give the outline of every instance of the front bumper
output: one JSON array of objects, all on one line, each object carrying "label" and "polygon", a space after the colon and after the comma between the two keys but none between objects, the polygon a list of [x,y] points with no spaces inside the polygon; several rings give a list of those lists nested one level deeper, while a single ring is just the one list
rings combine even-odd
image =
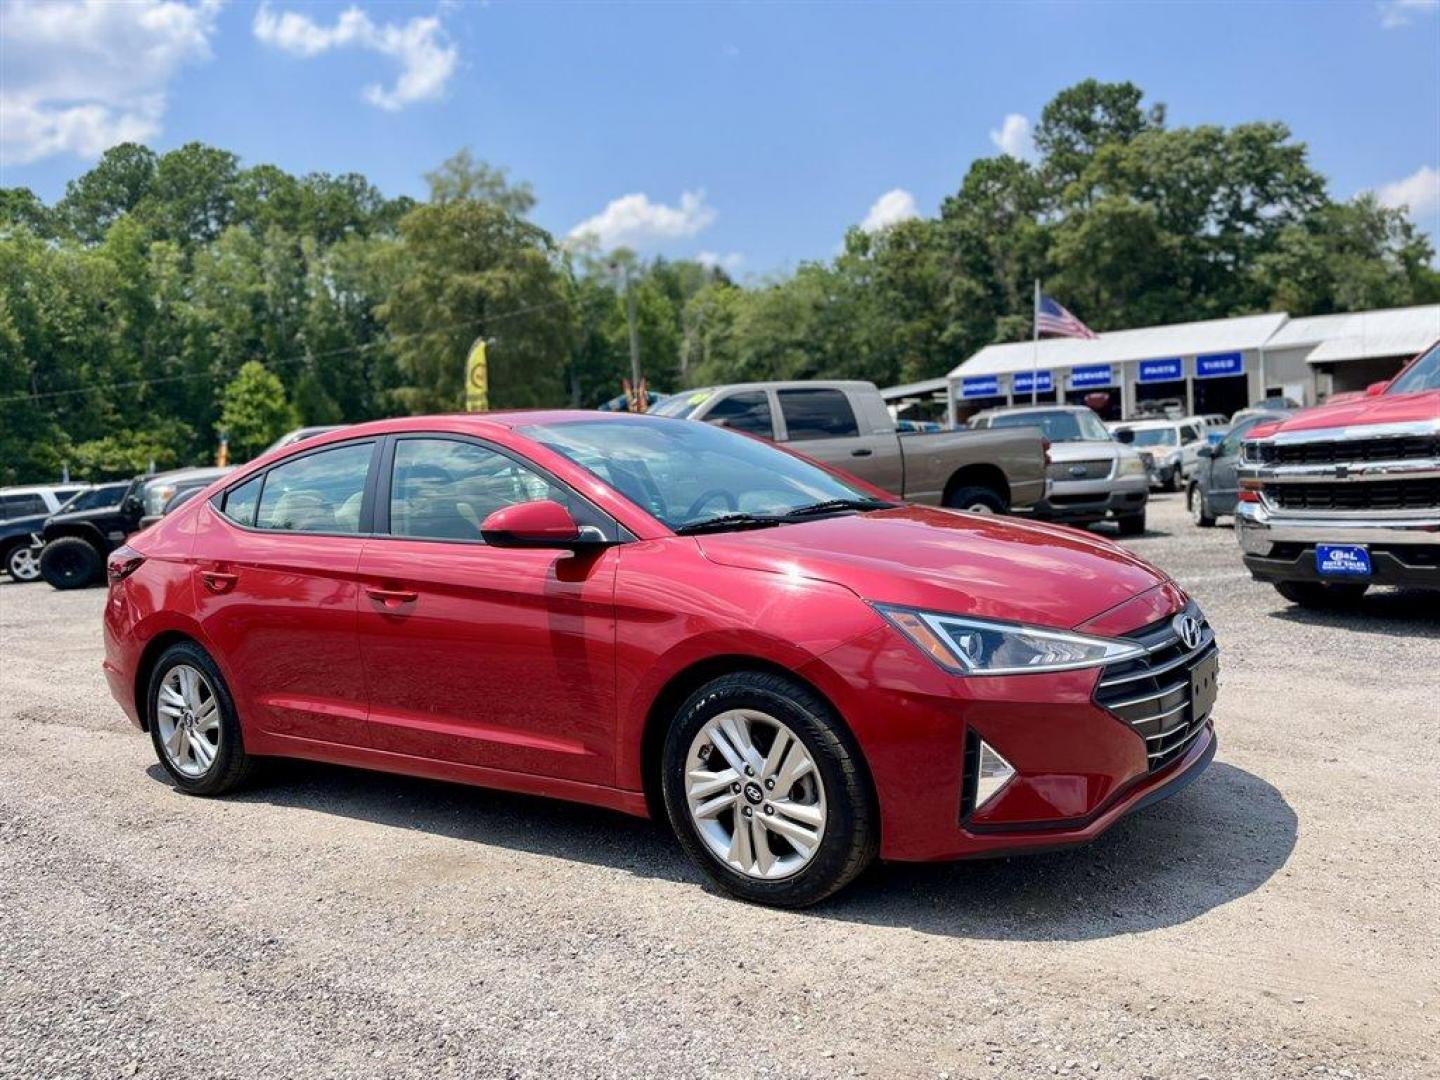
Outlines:
[{"label": "front bumper", "polygon": [[1145,508],[1149,495],[1149,480],[1144,474],[1130,477],[1089,481],[1052,481],[1046,496],[1032,507],[1030,514],[1038,519],[1068,524],[1081,524],[1101,521],[1112,515],[1117,517],[1138,514]]},{"label": "front bumper", "polygon": [[1430,512],[1361,517],[1347,514],[1315,515],[1284,514],[1266,503],[1238,503],[1235,513],[1236,532],[1246,566],[1258,581],[1334,581],[1338,579],[1319,576],[1315,558],[1316,544],[1356,544],[1368,547],[1374,572],[1366,581],[1372,584],[1440,588],[1440,515]]},{"label": "front bumper", "polygon": [[[1208,713],[1194,718],[1191,739],[1153,768],[1147,751],[1157,743],[1095,699],[1100,669],[1017,676],[959,677],[944,672],[889,627],[862,636],[819,658],[800,670],[841,710],[859,743],[880,804],[882,858],[904,861],[935,861],[996,855],[1084,843],[1095,838],[1128,813],[1179,790],[1198,776],[1214,756],[1217,736]],[[981,738],[1009,761],[1017,773],[988,803],[968,811],[966,745]],[[1172,586],[1152,590],[1119,629],[1169,618],[1178,606]],[[1113,626],[1090,625],[1089,632],[1117,634]]]}]

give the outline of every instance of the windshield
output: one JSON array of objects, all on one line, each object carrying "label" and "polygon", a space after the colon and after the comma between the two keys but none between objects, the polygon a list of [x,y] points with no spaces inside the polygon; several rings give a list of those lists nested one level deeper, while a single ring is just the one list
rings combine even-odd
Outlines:
[{"label": "windshield", "polygon": [[1111,436],[1093,412],[1074,412],[1066,410],[997,414],[991,421],[991,427],[1039,427],[1044,436],[1053,443],[1080,441],[1111,441]]},{"label": "windshield", "polygon": [[1173,428],[1154,428],[1150,429],[1131,429],[1134,436],[1133,445],[1141,447],[1168,446],[1173,446],[1178,444],[1177,430]]},{"label": "windshield", "polygon": [[662,400],[648,410],[650,415],[678,418],[688,417],[711,396],[712,390],[694,390],[673,395]]},{"label": "windshield", "polygon": [[120,503],[129,485],[122,483],[102,486],[78,493],[60,507],[58,513],[75,512],[114,506]]},{"label": "windshield", "polygon": [[550,448],[582,466],[674,530],[731,514],[778,515],[830,500],[871,500],[869,493],[845,483],[820,468],[755,439],[703,423],[635,418],[615,420],[582,420],[521,427],[519,433]]},{"label": "windshield", "polygon": [[1412,365],[1387,388],[1386,394],[1398,394],[1440,389],[1440,344],[1437,344]]}]

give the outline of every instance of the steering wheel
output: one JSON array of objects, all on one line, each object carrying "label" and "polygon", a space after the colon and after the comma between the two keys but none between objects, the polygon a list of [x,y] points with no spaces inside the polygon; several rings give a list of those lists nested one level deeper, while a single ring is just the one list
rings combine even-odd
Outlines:
[{"label": "steering wheel", "polygon": [[711,489],[701,494],[690,506],[686,512],[685,519],[688,521],[697,517],[701,509],[709,502],[717,498],[724,498],[726,505],[726,509],[731,512],[738,511],[738,504],[733,493],[724,489]]}]

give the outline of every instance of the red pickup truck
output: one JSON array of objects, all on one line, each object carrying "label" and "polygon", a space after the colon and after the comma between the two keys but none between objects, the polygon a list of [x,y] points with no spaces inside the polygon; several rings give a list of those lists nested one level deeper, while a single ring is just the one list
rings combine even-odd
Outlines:
[{"label": "red pickup truck", "polygon": [[1283,597],[1304,606],[1331,606],[1356,601],[1372,584],[1440,588],[1440,346],[1439,342],[1416,358],[1392,381],[1371,385],[1363,397],[1307,410],[1281,422],[1258,426],[1244,444],[1236,527],[1245,562],[1255,579],[1272,582]]}]

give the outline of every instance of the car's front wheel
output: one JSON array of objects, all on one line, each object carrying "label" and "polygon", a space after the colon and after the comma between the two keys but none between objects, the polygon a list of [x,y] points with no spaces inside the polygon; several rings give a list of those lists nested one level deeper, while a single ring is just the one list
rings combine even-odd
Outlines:
[{"label": "car's front wheel", "polygon": [[1199,527],[1213,527],[1216,523],[1215,517],[1208,512],[1203,494],[1197,486],[1192,484],[1188,489],[1187,500],[1193,522]]},{"label": "car's front wheel", "polygon": [[669,820],[686,852],[722,889],[742,899],[784,907],[802,907],[820,901],[846,885],[872,861],[878,846],[878,816],[858,747],[831,708],[806,686],[780,675],[757,672],[738,672],[719,677],[699,689],[684,703],[667,734],[662,757],[662,791]]},{"label": "car's front wheel", "polygon": [[18,582],[30,582],[39,579],[41,575],[39,549],[28,544],[20,544],[11,549],[5,560],[5,566],[12,579]]},{"label": "car's front wheel", "polygon": [[152,672],[148,688],[148,720],[154,748],[162,766],[181,790],[198,795],[218,795],[239,787],[249,778],[255,760],[246,753],[234,704],[219,669],[207,653],[195,643],[180,642],[165,650]]}]

